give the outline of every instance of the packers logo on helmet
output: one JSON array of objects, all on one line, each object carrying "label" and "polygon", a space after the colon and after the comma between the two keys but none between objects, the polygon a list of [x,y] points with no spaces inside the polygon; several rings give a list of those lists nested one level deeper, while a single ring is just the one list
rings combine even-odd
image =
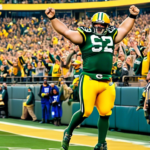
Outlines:
[{"label": "packers logo on helmet", "polygon": [[[110,21],[109,17],[106,13],[102,12],[97,12],[99,13],[95,13],[92,18],[91,21],[92,21],[92,25],[95,30],[95,33],[99,35],[105,35],[107,31],[106,30],[110,23]],[[100,24],[103,26],[100,27],[95,24]]]}]

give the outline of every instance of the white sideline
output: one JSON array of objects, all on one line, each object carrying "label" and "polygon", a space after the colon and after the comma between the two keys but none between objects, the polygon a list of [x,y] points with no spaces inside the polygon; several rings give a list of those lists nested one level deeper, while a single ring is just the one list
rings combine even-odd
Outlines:
[{"label": "white sideline", "polygon": [[[34,138],[46,140],[52,141],[61,142],[61,140],[56,140],[48,138],[45,138],[32,136],[21,134],[16,134],[17,135],[18,135],[26,137]],[[79,144],[74,143],[74,145],[82,146],[93,147],[89,145]],[[10,132],[3,130],[0,129],[0,131],[2,131],[14,134],[16,133],[14,133],[9,131]],[[72,144],[71,146],[73,146]]]}]

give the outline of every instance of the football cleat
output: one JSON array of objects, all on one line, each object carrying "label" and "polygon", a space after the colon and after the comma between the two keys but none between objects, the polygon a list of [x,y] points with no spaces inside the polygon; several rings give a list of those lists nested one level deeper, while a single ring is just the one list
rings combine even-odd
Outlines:
[{"label": "football cleat", "polygon": [[106,142],[102,144],[100,143],[99,143],[95,146],[94,150],[107,150],[107,143]]},{"label": "football cleat", "polygon": [[72,135],[70,135],[65,131],[64,130],[63,142],[62,140],[61,146],[61,150],[68,150],[69,147],[69,143]]}]

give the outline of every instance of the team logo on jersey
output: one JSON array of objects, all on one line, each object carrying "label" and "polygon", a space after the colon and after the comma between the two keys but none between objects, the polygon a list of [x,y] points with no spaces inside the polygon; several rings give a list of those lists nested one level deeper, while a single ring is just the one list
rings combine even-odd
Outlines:
[{"label": "team logo on jersey", "polygon": [[49,92],[49,88],[44,88],[44,92],[47,93]]},{"label": "team logo on jersey", "polygon": [[135,60],[135,62],[134,63],[139,65],[140,63],[141,65],[141,61]]},{"label": "team logo on jersey", "polygon": [[103,78],[103,75],[102,74],[98,74],[97,73],[96,78],[101,79]]},{"label": "team logo on jersey", "polygon": [[106,30],[110,33],[112,33],[115,29],[115,27],[113,26],[111,26]]}]

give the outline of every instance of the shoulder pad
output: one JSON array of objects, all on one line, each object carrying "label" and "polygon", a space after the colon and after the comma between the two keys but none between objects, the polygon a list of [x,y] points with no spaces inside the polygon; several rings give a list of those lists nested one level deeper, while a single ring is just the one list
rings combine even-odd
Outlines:
[{"label": "shoulder pad", "polygon": [[86,33],[91,33],[92,31],[92,29],[91,28],[87,28],[82,26],[77,28],[79,28],[79,29]]},{"label": "shoulder pad", "polygon": [[109,26],[107,29],[108,32],[111,33],[112,33],[117,30],[114,26]]}]

